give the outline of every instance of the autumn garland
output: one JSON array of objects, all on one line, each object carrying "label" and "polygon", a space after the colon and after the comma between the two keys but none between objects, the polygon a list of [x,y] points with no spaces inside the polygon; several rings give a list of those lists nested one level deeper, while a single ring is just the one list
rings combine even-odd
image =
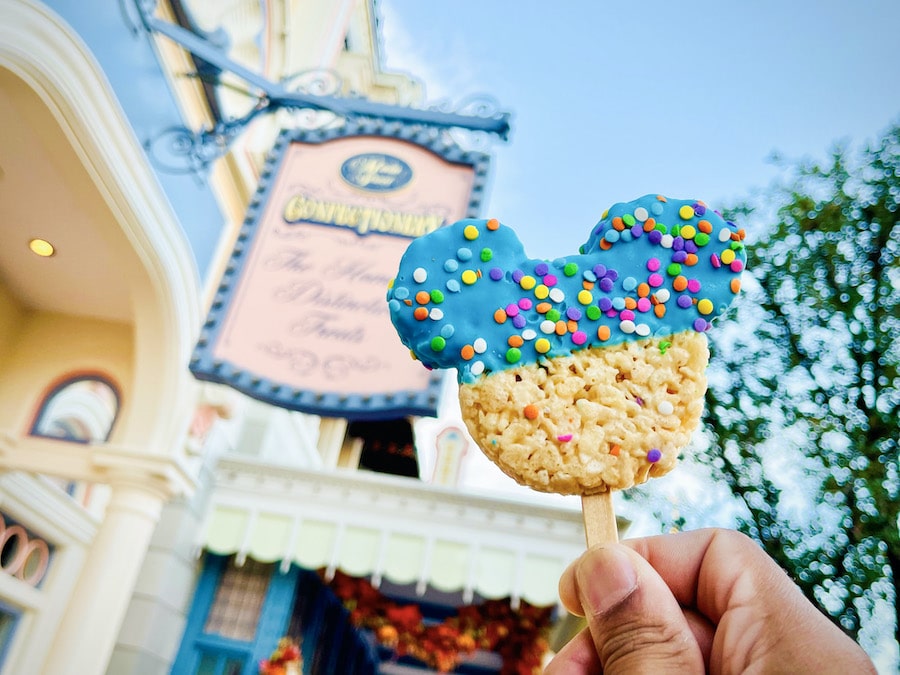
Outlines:
[{"label": "autumn garland", "polygon": [[470,605],[459,608],[458,613],[439,624],[425,624],[419,606],[415,604],[402,605],[386,598],[365,579],[353,577],[337,571],[329,586],[350,613],[350,621],[354,626],[371,630],[380,644],[394,650],[398,657],[409,656],[418,659],[439,672],[451,672],[462,658],[478,649],[499,653],[503,662],[501,675],[534,675],[540,672],[542,658],[548,648],[547,636],[552,616],[552,607],[542,608],[533,606],[523,601],[515,611],[507,600],[491,600],[479,605]]}]

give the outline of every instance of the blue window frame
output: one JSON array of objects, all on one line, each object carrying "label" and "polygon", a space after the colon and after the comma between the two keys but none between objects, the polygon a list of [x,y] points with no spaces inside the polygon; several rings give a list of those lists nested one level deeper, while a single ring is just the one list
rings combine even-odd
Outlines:
[{"label": "blue window frame", "polygon": [[[222,610],[217,610],[217,593],[220,603],[229,603],[222,583],[231,575],[241,576],[241,567],[235,565],[234,556],[223,556],[207,553],[186,626],[182,644],[172,669],[174,675],[257,675],[259,661],[266,658],[275,647],[279,638],[284,634],[289,621],[299,569],[293,566],[283,573],[276,564],[263,566],[269,571],[268,581],[264,590],[255,587],[247,591],[244,599],[253,601],[252,595],[258,593],[262,595],[258,613],[254,612],[254,625],[248,630],[244,627],[232,625],[225,626],[209,621],[213,612],[229,613],[227,606]],[[261,568],[259,563],[247,560],[247,565],[254,574],[259,575]]]},{"label": "blue window frame", "polygon": [[21,611],[20,609],[0,600],[0,669],[4,664],[21,616]]},{"label": "blue window frame", "polygon": [[[181,646],[171,672],[176,675],[257,675],[259,662],[269,657],[282,636],[300,637],[303,656],[303,673],[307,675],[338,673],[373,675],[378,672],[379,656],[371,639],[354,629],[349,620],[349,614],[334,594],[321,580],[317,573],[293,565],[284,573],[278,564],[268,565],[268,583],[265,591],[256,591],[264,596],[260,605],[256,625],[250,630],[239,620],[240,628],[223,628],[223,624],[210,616],[221,613],[222,597],[231,583],[227,577],[235,572],[234,557],[207,553],[188,618]],[[254,572],[258,575],[260,563],[247,562],[257,566]],[[241,634],[240,639],[222,633]]]}]

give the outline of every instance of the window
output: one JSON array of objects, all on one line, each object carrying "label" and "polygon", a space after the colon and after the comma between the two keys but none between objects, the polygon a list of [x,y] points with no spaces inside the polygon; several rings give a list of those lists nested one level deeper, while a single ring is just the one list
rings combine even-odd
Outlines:
[{"label": "window", "polygon": [[419,470],[411,426],[407,419],[396,419],[392,420],[364,421],[350,423],[347,435],[361,439],[363,444],[358,468],[384,473],[415,478],[419,478]]},{"label": "window", "polygon": [[20,610],[0,600],[0,668],[3,665],[20,617]]},{"label": "window", "polygon": [[[29,433],[33,436],[78,443],[106,442],[109,438],[120,408],[120,397],[118,388],[109,380],[101,375],[81,374],[66,378],[50,389],[40,404],[38,411]],[[64,477],[50,479],[76,501],[87,509],[97,500],[89,483],[67,481]]]},{"label": "window", "polygon": [[298,568],[292,567],[286,572],[281,571],[276,563],[264,563],[249,559],[239,565],[233,556],[224,556],[207,553],[187,621],[181,645],[171,672],[188,675],[256,675],[259,661],[268,657],[283,634],[289,619]]},{"label": "window", "polygon": [[7,574],[30,586],[39,587],[45,576],[51,561],[53,549],[46,541],[10,518],[7,514],[0,513],[0,573]]},{"label": "window", "polygon": [[82,443],[95,442],[104,442],[108,439],[119,411],[120,400],[118,389],[104,377],[92,375],[82,375],[67,379],[51,389],[41,403],[38,413],[30,431],[30,435]]},{"label": "window", "polygon": [[368,638],[353,628],[346,609],[317,573],[291,564],[285,573],[277,563],[266,564],[248,560],[241,567],[235,564],[234,558],[207,553],[189,614],[181,646],[171,672],[186,675],[256,675],[259,661],[268,658],[282,637],[288,636],[301,644],[304,664],[303,672],[309,675],[329,675],[333,673],[353,673],[357,675],[374,675],[378,670],[378,655]]},{"label": "window", "polygon": [[274,565],[248,560],[240,568],[232,562],[223,572],[204,629],[204,633],[217,634],[226,638],[248,642],[253,640]]},{"label": "window", "polygon": [[241,675],[244,663],[242,659],[230,658],[207,653],[202,656],[197,671],[197,675]]}]

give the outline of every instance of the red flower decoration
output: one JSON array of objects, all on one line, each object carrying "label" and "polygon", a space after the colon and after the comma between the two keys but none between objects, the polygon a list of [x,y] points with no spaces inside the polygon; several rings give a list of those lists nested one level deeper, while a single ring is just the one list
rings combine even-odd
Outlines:
[{"label": "red flower decoration", "polygon": [[457,613],[439,624],[425,625],[419,606],[415,604],[400,604],[385,597],[367,581],[337,572],[328,585],[348,609],[352,625],[372,630],[379,643],[393,650],[398,657],[411,656],[440,672],[450,672],[459,664],[461,659],[478,648],[496,652],[504,659],[500,675],[535,675],[540,672],[542,658],[548,647],[547,639],[553,608],[533,606],[523,601],[517,609],[512,609],[509,600],[491,600],[482,604],[460,607]]},{"label": "red flower decoration", "polygon": [[259,675],[285,675],[288,665],[292,665],[297,666],[298,673],[302,664],[302,654],[298,642],[288,637],[282,637],[279,641],[275,649],[268,659],[260,661],[258,668]]},{"label": "red flower decoration", "polygon": [[387,620],[401,632],[412,632],[422,625],[423,618],[420,609],[417,605],[412,604],[404,606],[388,606],[385,610],[385,616]]}]

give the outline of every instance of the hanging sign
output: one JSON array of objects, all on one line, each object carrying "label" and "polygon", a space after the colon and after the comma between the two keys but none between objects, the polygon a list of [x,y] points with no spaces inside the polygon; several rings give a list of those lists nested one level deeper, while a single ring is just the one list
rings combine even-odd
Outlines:
[{"label": "hanging sign", "polygon": [[392,132],[360,128],[329,133],[285,132],[279,137],[237,240],[191,364],[191,371],[200,379],[226,383],[254,397],[285,408],[355,420],[436,414],[439,377],[411,358],[391,324],[385,298],[387,287],[410,240],[465,217],[476,216],[487,170],[487,157],[479,153],[465,153],[441,136],[423,129],[392,125]]}]

